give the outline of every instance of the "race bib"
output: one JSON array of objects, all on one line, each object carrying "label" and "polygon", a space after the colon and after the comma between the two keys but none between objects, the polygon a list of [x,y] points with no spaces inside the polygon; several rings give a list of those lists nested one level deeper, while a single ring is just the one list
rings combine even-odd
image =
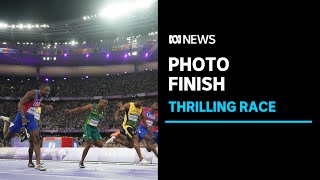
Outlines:
[{"label": "race bib", "polygon": [[36,108],[34,107],[30,107],[27,112],[33,115],[35,116],[33,117],[37,120],[40,120],[41,108],[40,107]]},{"label": "race bib", "polygon": [[129,118],[127,118],[131,121],[135,121],[134,122],[138,121],[138,117],[139,119],[138,115],[129,115]]},{"label": "race bib", "polygon": [[93,126],[97,126],[99,122],[99,121],[91,119],[89,125]]},{"label": "race bib", "polygon": [[147,120],[146,121],[148,125],[149,126],[153,126],[153,121]]}]

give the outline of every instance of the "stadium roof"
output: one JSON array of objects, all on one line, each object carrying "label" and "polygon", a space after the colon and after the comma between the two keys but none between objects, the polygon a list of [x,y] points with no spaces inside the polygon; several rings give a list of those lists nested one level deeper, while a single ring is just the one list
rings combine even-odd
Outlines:
[{"label": "stadium roof", "polygon": [[[121,19],[112,20],[100,17],[85,20],[84,16],[98,16],[98,14],[101,9],[109,4],[121,2],[132,2],[134,1],[118,0],[40,0],[42,1],[34,0],[23,1],[15,0],[11,0],[4,3],[0,4],[0,40],[5,41],[52,41],[76,39],[82,41],[98,39],[113,38],[118,35],[122,35],[130,33],[139,34],[142,32],[148,32],[157,30],[158,23],[157,19],[157,2],[149,8],[143,9],[134,13],[134,15],[123,16]],[[27,24],[31,25],[42,24],[47,24],[51,27],[41,28],[26,28]],[[25,28],[17,28],[20,24],[24,24]],[[116,11],[112,14],[117,15],[120,11]],[[148,0],[140,0],[142,3]],[[1,28],[5,24],[7,28]],[[14,24],[15,28],[11,28]],[[129,8],[129,7],[122,6],[122,7]]]}]

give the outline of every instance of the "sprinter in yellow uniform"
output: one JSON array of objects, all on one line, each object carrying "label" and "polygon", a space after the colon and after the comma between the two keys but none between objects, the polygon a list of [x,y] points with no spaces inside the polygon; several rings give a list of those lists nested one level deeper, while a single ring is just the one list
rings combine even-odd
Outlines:
[{"label": "sprinter in yellow uniform", "polygon": [[148,164],[151,162],[146,161],[142,156],[139,143],[139,139],[136,133],[137,133],[137,128],[142,118],[143,121],[144,119],[142,113],[142,102],[140,101],[135,101],[137,102],[133,102],[127,103],[118,109],[115,114],[115,118],[118,122],[120,114],[120,111],[125,111],[124,119],[123,121],[121,130],[116,132],[116,133],[111,134],[111,138],[105,143],[110,143],[114,141],[123,145],[129,148],[133,148],[134,147],[139,157],[141,165],[142,164]]}]

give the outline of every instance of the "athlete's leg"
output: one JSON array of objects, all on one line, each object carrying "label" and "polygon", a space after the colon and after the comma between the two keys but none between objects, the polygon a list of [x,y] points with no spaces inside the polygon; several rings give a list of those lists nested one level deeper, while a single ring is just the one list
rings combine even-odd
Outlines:
[{"label": "athlete's leg", "polygon": [[104,147],[103,146],[103,141],[101,140],[97,140],[99,141],[94,142],[94,145],[100,148]]},{"label": "athlete's leg", "polygon": [[89,139],[87,141],[86,139],[85,146],[85,147],[83,151],[81,160],[79,164],[80,167],[83,168],[84,168],[84,167],[83,163],[85,158],[87,155],[87,154],[93,143],[93,141]]},{"label": "athlete's leg", "polygon": [[123,135],[121,136],[119,135],[117,139],[113,140],[118,143],[119,143],[128,148],[133,148],[134,146],[133,145],[133,141],[132,140],[128,140],[126,136],[123,137]]},{"label": "athlete's leg", "polygon": [[143,159],[140,148],[139,139],[137,135],[133,135],[132,139],[134,144],[134,147],[139,157],[140,161],[144,160]]},{"label": "athlete's leg", "polygon": [[26,116],[26,117],[28,120],[28,122],[26,126],[27,132],[30,133],[30,138],[33,142],[34,146],[33,148],[36,156],[36,167],[34,167],[38,170],[45,171],[46,169],[41,164],[40,159],[41,157],[40,142],[39,130],[38,125],[36,121],[33,116]]},{"label": "athlete's leg", "polygon": [[150,136],[149,134],[148,134],[144,136],[144,140],[145,140],[148,146],[154,153],[158,158],[158,153],[155,146],[153,142],[153,140]]},{"label": "athlete's leg", "polygon": [[9,119],[5,119],[4,122],[3,132],[4,140],[3,142],[4,146],[7,146],[8,143],[14,135],[15,133],[19,132],[22,126],[22,120],[20,114],[21,113],[18,113],[15,118],[12,124]]},{"label": "athlete's leg", "polygon": [[28,167],[35,167],[35,166],[32,161],[33,154],[34,148],[34,141],[33,143],[32,138],[29,138],[29,151],[28,149],[29,156],[29,160]]},{"label": "athlete's leg", "polygon": [[93,141],[92,130],[90,126],[85,124],[83,127],[84,136],[83,136],[85,140],[84,148],[81,159],[79,163],[79,167],[81,168],[85,168],[84,163],[83,165],[84,161],[84,160],[87,155],[87,154],[93,143]]}]

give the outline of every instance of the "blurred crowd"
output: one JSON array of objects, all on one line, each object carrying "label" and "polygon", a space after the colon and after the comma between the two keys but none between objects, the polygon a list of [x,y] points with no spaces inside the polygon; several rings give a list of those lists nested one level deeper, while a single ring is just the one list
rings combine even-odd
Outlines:
[{"label": "blurred crowd", "polygon": [[0,97],[5,97],[9,96],[14,97],[20,97],[24,96],[26,92],[32,89],[37,89],[40,85],[44,83],[48,83],[51,87],[51,97],[90,97],[97,96],[120,95],[127,95],[139,93],[158,92],[158,71],[144,71],[146,72],[134,73],[120,74],[106,75],[102,77],[74,77],[70,78],[66,77],[54,78],[48,78],[48,82],[45,77],[37,81],[33,78],[9,77],[0,77]]}]

